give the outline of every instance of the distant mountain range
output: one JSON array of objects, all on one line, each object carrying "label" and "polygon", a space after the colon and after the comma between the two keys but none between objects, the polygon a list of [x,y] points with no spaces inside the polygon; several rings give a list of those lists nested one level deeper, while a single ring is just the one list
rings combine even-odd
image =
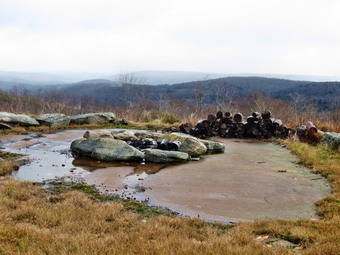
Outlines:
[{"label": "distant mountain range", "polygon": [[[245,73],[241,74],[219,73],[198,72],[180,71],[159,71],[144,71],[132,72],[137,77],[146,78],[147,84],[152,85],[185,83],[186,82],[206,80],[228,77],[262,77],[293,80],[314,81],[340,81],[340,76],[323,76],[293,75],[271,74],[257,74]],[[95,73],[78,73],[74,72],[66,73],[36,73],[14,72],[10,72],[0,71],[0,89],[7,89],[14,85],[36,86],[49,85],[54,85],[56,86],[66,84],[75,83],[88,80],[99,79],[103,79],[113,81],[117,81],[117,74],[113,75],[105,73],[101,74]]]},{"label": "distant mountain range", "polygon": [[[233,76],[225,77],[225,74],[213,74],[189,72],[165,71],[144,71],[133,73],[137,77],[142,77],[147,78],[147,85],[133,89],[138,93],[133,97],[138,97],[141,92],[146,99],[156,101],[160,100],[160,96],[165,96],[172,99],[178,99],[190,101],[194,100],[194,91],[198,83],[205,96],[205,104],[214,103],[216,91],[220,86],[232,93],[235,99],[244,97],[254,92],[262,92],[273,98],[281,99],[288,102],[292,94],[299,95],[311,102],[320,110],[332,110],[340,104],[340,82],[332,81],[321,82],[319,81],[305,81],[309,77],[303,76],[288,76],[297,80],[268,77],[248,76],[246,74],[236,77]],[[5,90],[9,90],[16,86],[20,86],[28,90],[34,90],[52,85],[63,95],[80,100],[85,97],[91,100],[97,104],[107,104],[122,105],[126,104],[126,91],[121,87],[117,86],[117,76],[90,74],[77,74],[61,76],[56,75],[15,73],[0,72],[0,89]],[[79,77],[88,77],[92,79],[78,81]],[[317,75],[313,80],[317,80]]]},{"label": "distant mountain range", "polygon": [[[313,103],[319,110],[331,110],[339,106],[340,92],[340,82],[322,82],[296,81],[281,79],[258,77],[227,77],[196,82],[198,81],[168,85],[160,85],[156,86],[148,85],[140,87],[136,86],[134,90],[138,92],[135,96],[137,98],[143,89],[145,95],[148,100],[159,101],[161,96],[173,99],[188,100],[194,100],[194,92],[198,85],[205,96],[205,103],[209,104],[214,102],[217,90],[222,88],[231,94],[235,100],[256,92],[264,93],[272,98],[281,99],[288,102],[293,94],[303,96],[308,102]],[[69,86],[65,86],[59,90],[63,94],[80,99],[85,97],[104,104],[124,105],[126,98],[124,88],[117,86],[113,86],[110,80],[94,80],[77,83]]]}]

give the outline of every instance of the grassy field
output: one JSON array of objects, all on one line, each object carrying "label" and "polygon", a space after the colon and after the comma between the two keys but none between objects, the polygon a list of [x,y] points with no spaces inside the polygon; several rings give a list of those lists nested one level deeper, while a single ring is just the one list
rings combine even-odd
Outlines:
[{"label": "grassy field", "polygon": [[[38,185],[26,182],[16,181],[9,177],[1,177],[0,186],[0,254],[139,254],[272,254],[340,254],[340,154],[322,146],[313,147],[302,143],[287,141],[282,141],[301,159],[301,164],[307,165],[312,171],[320,173],[330,181],[333,191],[331,195],[317,203],[317,212],[321,219],[307,220],[271,220],[242,223],[231,226],[225,226],[217,224],[209,224],[197,219],[182,218],[156,209],[152,209],[134,201],[128,201],[116,200],[100,196],[89,187],[85,185],[80,185],[51,192]],[[258,240],[265,236],[275,237],[290,241],[300,245],[298,250],[276,246],[266,246]],[[11,161],[8,157],[0,163],[0,171]]]}]

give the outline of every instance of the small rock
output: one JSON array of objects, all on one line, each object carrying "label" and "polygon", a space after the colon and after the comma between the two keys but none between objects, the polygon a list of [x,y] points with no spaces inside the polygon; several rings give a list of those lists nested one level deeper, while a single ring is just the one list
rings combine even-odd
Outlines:
[{"label": "small rock", "polygon": [[339,151],[340,151],[340,133],[330,132],[325,132],[321,140],[321,143],[325,145],[329,146],[333,149]]},{"label": "small rock", "polygon": [[155,149],[147,149],[143,152],[145,152],[145,160],[148,162],[160,163],[164,163],[181,162],[186,161],[189,159],[189,155],[187,153],[176,151],[166,151]]},{"label": "small rock", "polygon": [[207,148],[203,143],[198,140],[190,139],[192,138],[186,138],[179,149],[179,151],[187,153],[191,156],[199,156],[204,154],[207,152]]},{"label": "small rock", "polygon": [[271,245],[276,246],[280,246],[290,248],[295,248],[297,245],[291,242],[284,240],[277,240],[279,241],[275,241],[271,243]]},{"label": "small rock", "polygon": [[204,140],[200,139],[200,143],[201,142],[205,145],[207,149],[207,153],[209,154],[224,153],[225,151],[225,144],[213,141],[208,140]]},{"label": "small rock", "polygon": [[192,156],[191,161],[199,161],[201,159],[197,157],[193,157]]},{"label": "small rock", "polygon": [[120,131],[112,131],[111,133],[114,138],[119,140],[130,141],[128,140],[133,140],[137,139],[137,138],[134,133],[135,132],[133,132],[129,130],[124,130]]},{"label": "small rock", "polygon": [[11,127],[10,125],[0,122],[0,129],[12,129],[12,125]]},{"label": "small rock", "polygon": [[106,130],[89,130],[85,132],[83,136],[85,138],[114,138],[110,131]]}]

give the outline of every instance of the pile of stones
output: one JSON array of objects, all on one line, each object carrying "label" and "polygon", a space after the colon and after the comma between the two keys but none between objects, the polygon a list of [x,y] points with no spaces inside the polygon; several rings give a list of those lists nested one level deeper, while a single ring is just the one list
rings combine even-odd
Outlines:
[{"label": "pile of stones", "polygon": [[223,153],[225,150],[225,145],[218,142],[208,140],[204,140],[188,135],[180,133],[175,133],[165,134],[154,132],[135,130],[137,131],[121,129],[123,130],[98,130],[85,132],[84,138],[73,141],[71,145],[71,151],[75,157],[89,157],[97,160],[110,161],[135,161],[161,163],[166,163],[183,162],[197,159],[206,154]]}]

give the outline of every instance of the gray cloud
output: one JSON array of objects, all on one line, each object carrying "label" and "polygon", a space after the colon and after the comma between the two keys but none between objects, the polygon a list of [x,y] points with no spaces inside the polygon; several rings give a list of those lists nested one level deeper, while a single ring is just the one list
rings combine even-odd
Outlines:
[{"label": "gray cloud", "polygon": [[277,73],[331,75],[340,75],[338,64],[340,57],[340,36],[338,32],[340,27],[340,1],[334,0],[323,1],[315,0],[258,0],[228,1],[222,0],[198,1],[188,0],[184,1],[136,0],[114,1],[98,0],[94,1],[84,0],[34,0],[30,1],[20,0],[2,0],[0,4],[0,69],[22,71],[84,71],[107,72],[130,71],[151,69],[166,70],[184,70],[233,73],[249,72],[254,73]]}]

